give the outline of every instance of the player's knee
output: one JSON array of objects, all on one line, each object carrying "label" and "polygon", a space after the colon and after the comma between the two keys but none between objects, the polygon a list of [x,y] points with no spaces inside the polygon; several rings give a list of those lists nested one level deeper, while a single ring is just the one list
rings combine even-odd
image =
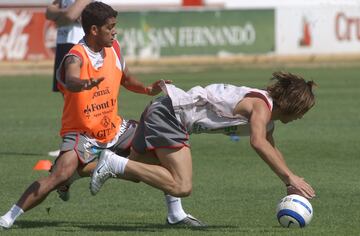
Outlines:
[{"label": "player's knee", "polygon": [[181,198],[182,197],[185,197],[190,196],[192,192],[192,188],[191,187],[189,188],[183,188],[180,193]]},{"label": "player's knee", "polygon": [[72,174],[66,172],[56,171],[57,172],[53,172],[49,177],[49,184],[55,188],[64,183],[68,181],[72,175]]},{"label": "player's knee", "polygon": [[192,191],[192,183],[190,182],[185,182],[181,183],[178,183],[174,191],[173,195],[177,197],[186,197],[190,195]]}]

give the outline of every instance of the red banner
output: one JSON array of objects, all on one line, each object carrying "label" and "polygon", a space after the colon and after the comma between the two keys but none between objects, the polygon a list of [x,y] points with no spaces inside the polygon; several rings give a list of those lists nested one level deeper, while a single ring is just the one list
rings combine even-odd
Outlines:
[{"label": "red banner", "polygon": [[183,0],[182,3],[183,6],[201,6],[203,5],[203,1],[201,0]]},{"label": "red banner", "polygon": [[22,9],[18,8],[11,9],[10,7],[5,9],[0,9],[0,61],[9,60],[37,60],[52,59],[54,56],[54,49],[56,45],[56,26],[50,21],[46,20],[44,12],[44,8],[26,8]]}]

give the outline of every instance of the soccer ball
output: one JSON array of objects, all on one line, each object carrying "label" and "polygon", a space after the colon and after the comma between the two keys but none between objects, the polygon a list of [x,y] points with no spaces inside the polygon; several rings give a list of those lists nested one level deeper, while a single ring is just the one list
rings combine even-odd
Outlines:
[{"label": "soccer ball", "polygon": [[289,228],[291,227],[300,228],[307,226],[310,222],[313,216],[313,209],[311,203],[305,198],[301,196],[296,194],[292,194],[285,197],[278,203],[276,213],[277,211],[277,219],[281,226]]}]

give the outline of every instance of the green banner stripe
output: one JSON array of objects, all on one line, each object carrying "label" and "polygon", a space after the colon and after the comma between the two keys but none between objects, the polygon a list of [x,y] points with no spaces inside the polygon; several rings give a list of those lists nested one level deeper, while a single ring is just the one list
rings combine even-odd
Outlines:
[{"label": "green banner stripe", "polygon": [[215,55],[238,54],[253,54],[273,52],[275,43],[274,34],[274,10],[266,9],[261,10],[223,10],[201,11],[160,11],[138,12],[120,12],[118,16],[118,38],[122,46],[122,49],[126,56],[143,57],[177,56],[186,55]]}]

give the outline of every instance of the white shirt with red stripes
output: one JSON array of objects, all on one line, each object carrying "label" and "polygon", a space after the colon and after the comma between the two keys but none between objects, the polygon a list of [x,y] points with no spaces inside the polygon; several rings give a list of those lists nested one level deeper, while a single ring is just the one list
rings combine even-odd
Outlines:
[{"label": "white shirt with red stripes", "polygon": [[[200,86],[195,87],[186,92],[174,86],[174,85],[162,83],[161,86],[164,92],[171,98],[173,107],[177,118],[184,126],[190,134],[193,133],[222,133],[226,135],[250,136],[250,127],[248,118],[234,113],[233,112],[237,104],[249,93],[256,93],[261,95],[265,100],[270,110],[273,109],[273,99],[268,95],[267,91],[243,86],[239,87],[227,84],[212,84],[204,88]],[[273,130],[274,125],[273,121],[270,121],[267,125],[267,131]]]}]

